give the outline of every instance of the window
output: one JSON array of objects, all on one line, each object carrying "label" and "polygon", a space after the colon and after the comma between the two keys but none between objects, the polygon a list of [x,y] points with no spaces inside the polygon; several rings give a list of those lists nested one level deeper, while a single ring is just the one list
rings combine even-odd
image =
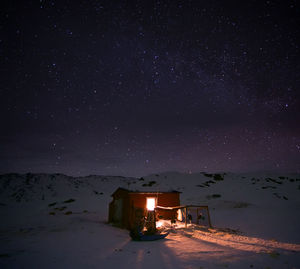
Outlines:
[{"label": "window", "polygon": [[153,211],[156,206],[156,203],[155,198],[147,198],[147,210],[152,211]]}]

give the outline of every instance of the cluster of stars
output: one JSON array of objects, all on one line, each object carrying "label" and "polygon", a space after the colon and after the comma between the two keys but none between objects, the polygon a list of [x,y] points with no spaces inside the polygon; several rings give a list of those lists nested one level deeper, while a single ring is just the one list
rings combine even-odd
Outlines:
[{"label": "cluster of stars", "polygon": [[81,2],[63,3],[59,1],[27,1],[18,5],[3,4],[3,28],[9,34],[0,40],[3,61],[0,66],[5,73],[0,94],[1,124],[4,130],[1,134],[0,172],[33,170],[51,172],[59,171],[70,174],[83,173],[138,175],[168,170],[189,171],[243,171],[266,170],[299,170],[300,135],[298,126],[299,120],[299,47],[297,41],[297,32],[299,9],[296,2],[250,1],[246,3],[237,3],[214,1],[203,3],[196,1]]}]

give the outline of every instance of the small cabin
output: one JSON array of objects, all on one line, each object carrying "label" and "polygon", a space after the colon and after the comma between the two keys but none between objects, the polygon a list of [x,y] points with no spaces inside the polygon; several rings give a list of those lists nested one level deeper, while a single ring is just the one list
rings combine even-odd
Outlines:
[{"label": "small cabin", "polygon": [[176,191],[162,192],[153,192],[133,191],[123,188],[118,188],[111,196],[113,197],[113,201],[109,205],[109,222],[115,225],[123,228],[130,229],[133,227],[136,220],[141,218],[147,214],[147,210],[155,210],[156,218],[159,219],[164,219],[171,220],[176,219],[176,211],[162,210],[158,207],[176,207],[180,206],[180,192]]}]

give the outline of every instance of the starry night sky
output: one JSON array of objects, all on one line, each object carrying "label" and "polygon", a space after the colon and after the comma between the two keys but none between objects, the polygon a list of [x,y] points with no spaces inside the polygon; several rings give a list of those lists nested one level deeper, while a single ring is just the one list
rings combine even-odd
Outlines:
[{"label": "starry night sky", "polygon": [[138,176],[165,171],[200,172],[300,171],[299,33],[299,1],[139,1],[29,1],[1,1],[1,29],[0,51],[1,55],[0,122],[0,172],[30,172],[65,173],[71,175],[105,174],[113,175]]}]

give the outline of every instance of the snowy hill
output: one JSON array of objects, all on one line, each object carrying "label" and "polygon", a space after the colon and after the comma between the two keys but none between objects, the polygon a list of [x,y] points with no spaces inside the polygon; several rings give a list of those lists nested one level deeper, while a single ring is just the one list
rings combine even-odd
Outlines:
[{"label": "snowy hill", "polygon": [[[60,174],[8,174],[0,176],[0,268],[151,268],[217,268],[221,266],[228,268],[266,267],[273,268],[300,268],[300,235],[299,231],[300,215],[300,174],[212,174],[207,173],[187,174],[170,172],[150,175],[142,178],[133,178],[102,176],[72,177]],[[128,235],[128,231],[119,229],[106,224],[108,213],[108,204],[112,200],[110,195],[119,187],[135,190],[156,191],[176,190],[181,192],[181,204],[209,205],[213,229],[191,225],[187,228],[172,228],[167,239],[155,242],[133,242]]]}]

